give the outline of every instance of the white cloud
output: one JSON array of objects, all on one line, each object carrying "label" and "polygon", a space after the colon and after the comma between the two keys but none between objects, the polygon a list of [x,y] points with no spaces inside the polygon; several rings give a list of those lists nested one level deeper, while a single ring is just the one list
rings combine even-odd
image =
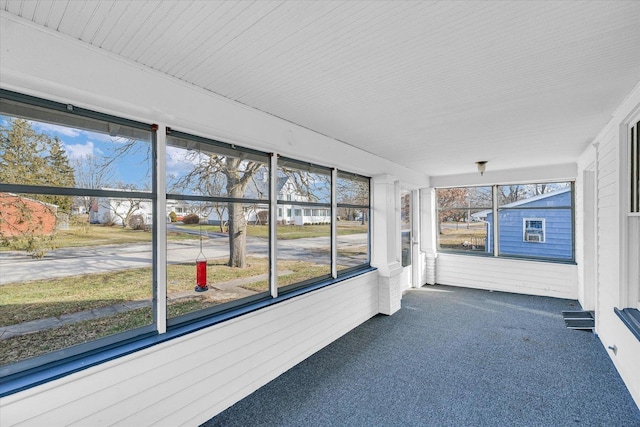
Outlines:
[{"label": "white cloud", "polygon": [[74,159],[84,157],[92,157],[96,155],[96,150],[92,141],[88,141],[84,144],[64,144],[64,148],[67,154],[70,159]]},{"label": "white cloud", "polygon": [[179,174],[191,171],[195,165],[199,164],[200,160],[198,156],[194,156],[192,152],[181,148],[170,146],[166,146],[166,165],[167,173],[172,174]]},{"label": "white cloud", "polygon": [[99,142],[113,143],[111,142],[123,143],[129,141],[127,138],[119,137],[120,136],[113,137],[105,133],[101,133],[90,131],[85,131],[83,132],[87,137]]},{"label": "white cloud", "polygon": [[34,129],[42,132],[51,133],[55,133],[66,136],[74,138],[80,135],[81,131],[77,129],[56,125],[47,123],[37,122],[30,122]]}]

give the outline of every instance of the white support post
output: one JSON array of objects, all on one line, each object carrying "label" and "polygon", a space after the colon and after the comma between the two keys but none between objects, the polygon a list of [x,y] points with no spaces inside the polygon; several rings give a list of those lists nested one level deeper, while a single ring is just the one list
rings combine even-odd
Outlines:
[{"label": "white support post", "polygon": [[498,186],[493,184],[492,191],[492,199],[493,201],[492,205],[493,221],[493,254],[495,257],[499,257],[499,232],[498,213],[499,215],[498,207],[499,203],[498,196]]},{"label": "white support post", "polygon": [[337,277],[337,196],[336,192],[337,186],[337,169],[333,167],[331,178],[331,273],[333,278],[336,279]]},{"label": "white support post", "polygon": [[424,277],[424,283],[431,285],[436,284],[437,245],[436,238],[438,231],[438,215],[436,203],[436,190],[433,188],[424,188],[420,190],[421,194],[420,202],[421,208],[421,247],[421,251],[425,254]]},{"label": "white support post", "polygon": [[374,176],[372,182],[372,250],[372,265],[378,269],[378,288],[379,294],[378,309],[381,314],[391,315],[400,309],[402,295],[400,282],[402,270],[402,266],[399,261],[400,249],[398,238],[400,232],[398,226],[399,205],[400,201],[397,191],[398,186],[394,177],[388,175]]},{"label": "white support post", "polygon": [[155,262],[156,266],[156,319],[157,331],[161,334],[166,332],[167,326],[167,237],[166,210],[166,126],[161,124],[156,131],[156,212],[155,224],[156,232],[156,258]]},{"label": "white support post", "polygon": [[411,243],[412,259],[412,281],[411,286],[414,288],[420,288],[424,282],[422,280],[420,272],[422,271],[423,259],[420,244],[421,239],[420,226],[421,222],[420,211],[420,197],[418,189],[411,192],[411,229],[412,239]]},{"label": "white support post", "polygon": [[277,191],[277,162],[278,154],[272,153],[270,160],[270,170],[269,186],[270,190],[269,197],[270,204],[269,215],[269,260],[270,266],[269,283],[271,295],[274,299],[278,296],[277,269],[277,200],[278,196]]}]

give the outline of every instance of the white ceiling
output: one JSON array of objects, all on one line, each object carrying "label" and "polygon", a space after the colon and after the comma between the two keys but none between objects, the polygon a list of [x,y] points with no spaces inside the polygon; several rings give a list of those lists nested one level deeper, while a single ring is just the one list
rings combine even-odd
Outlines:
[{"label": "white ceiling", "polygon": [[170,0],[129,1],[115,0],[86,1],[0,0],[0,9],[167,74],[433,176],[475,172],[474,161],[489,160],[487,171],[574,162],[640,79],[640,1],[544,1],[537,2],[441,1],[182,1]]}]

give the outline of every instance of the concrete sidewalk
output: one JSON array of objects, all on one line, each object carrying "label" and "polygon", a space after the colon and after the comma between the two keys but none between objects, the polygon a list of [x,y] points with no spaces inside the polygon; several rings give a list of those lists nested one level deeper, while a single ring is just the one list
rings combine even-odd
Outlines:
[{"label": "concrete sidewalk", "polygon": [[[84,321],[96,319],[151,306],[152,300],[139,300],[115,304],[90,310],[41,319],[8,326],[0,327],[0,340],[59,327]],[[209,291],[203,292],[196,292],[192,290],[175,293],[168,295],[168,302],[192,298],[205,298],[215,301],[228,301],[234,299],[238,299],[256,294],[256,292],[244,288],[241,286],[251,283],[268,279],[268,273],[264,274],[217,283],[209,286]],[[278,276],[294,273],[290,270],[279,271]]]}]

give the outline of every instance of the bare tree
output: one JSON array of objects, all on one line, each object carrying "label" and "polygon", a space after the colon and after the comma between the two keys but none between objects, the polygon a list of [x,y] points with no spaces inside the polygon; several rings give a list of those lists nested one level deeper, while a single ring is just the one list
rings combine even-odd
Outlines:
[{"label": "bare tree", "polygon": [[[118,198],[105,198],[102,207],[108,209],[111,216],[119,219],[123,228],[128,227],[132,216],[143,209],[144,200],[131,196],[132,197]],[[116,188],[128,190],[133,192],[138,190],[134,185],[128,184],[118,183]]]},{"label": "bare tree", "polygon": [[467,188],[445,188],[437,190],[438,208],[438,230],[439,234],[442,234],[441,224],[447,220],[455,221],[457,226],[459,221],[465,218],[465,212],[464,208],[467,208],[469,203],[469,192]]},{"label": "bare tree", "polygon": [[[222,194],[222,188],[226,190],[227,197],[238,199],[244,198],[246,191],[254,176],[260,169],[264,168],[264,163],[252,161],[244,161],[238,158],[194,151],[186,155],[194,165],[193,169],[174,183],[173,188],[190,189],[196,189],[200,193],[211,196],[218,196]],[[230,202],[228,206],[228,226],[230,254],[228,264],[229,266],[242,268],[246,267],[246,229],[247,223],[243,208],[243,204],[238,202]]]},{"label": "bare tree", "polygon": [[[113,164],[110,163],[106,164],[100,159],[93,155],[85,155],[74,159],[73,164],[75,171],[75,177],[76,185],[81,188],[96,189],[106,188],[111,186],[110,179],[113,175]],[[84,208],[87,213],[90,211],[92,205],[96,203],[95,198],[90,196],[78,196],[77,199]]]}]

